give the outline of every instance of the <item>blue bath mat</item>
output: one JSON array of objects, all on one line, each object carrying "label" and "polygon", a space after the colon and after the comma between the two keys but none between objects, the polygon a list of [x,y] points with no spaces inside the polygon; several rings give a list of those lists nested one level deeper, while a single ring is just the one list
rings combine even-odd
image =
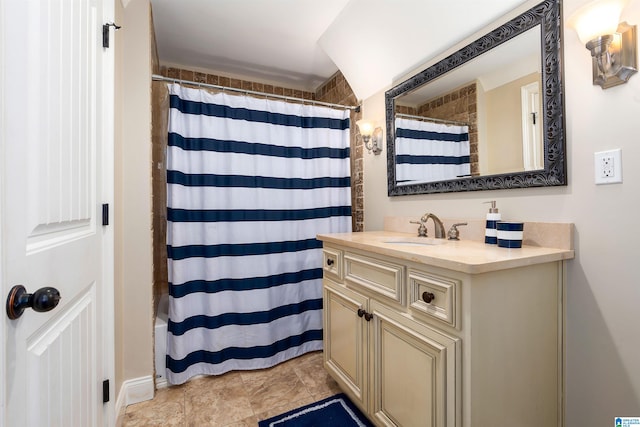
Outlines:
[{"label": "blue bath mat", "polygon": [[358,427],[374,427],[366,418],[345,395],[341,393],[325,399],[259,422],[259,427]]}]

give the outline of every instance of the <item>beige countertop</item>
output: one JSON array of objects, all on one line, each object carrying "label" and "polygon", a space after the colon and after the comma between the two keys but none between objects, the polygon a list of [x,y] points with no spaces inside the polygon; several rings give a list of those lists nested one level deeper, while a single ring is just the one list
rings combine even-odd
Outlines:
[{"label": "beige countertop", "polygon": [[373,231],[369,232],[359,232],[323,234],[317,236],[319,240],[329,244],[334,244],[424,264],[448,269],[470,274],[475,274],[507,269],[542,263],[574,259],[574,250],[540,247],[523,245],[522,248],[513,249],[497,247],[497,245],[488,245],[482,242],[467,240],[453,241],[448,239],[445,244],[431,245],[423,245],[387,243],[395,239],[412,239],[415,234],[386,231]]}]

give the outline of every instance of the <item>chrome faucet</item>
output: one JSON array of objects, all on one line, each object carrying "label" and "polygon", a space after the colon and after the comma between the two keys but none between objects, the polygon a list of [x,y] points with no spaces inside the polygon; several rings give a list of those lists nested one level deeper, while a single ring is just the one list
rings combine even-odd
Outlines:
[{"label": "chrome faucet", "polygon": [[421,217],[420,222],[414,221],[409,221],[412,223],[419,224],[418,233],[418,237],[427,237],[427,233],[426,224],[429,218],[433,219],[435,230],[435,238],[441,239],[445,239],[445,233],[444,226],[441,220],[434,214],[430,213],[426,213]]}]

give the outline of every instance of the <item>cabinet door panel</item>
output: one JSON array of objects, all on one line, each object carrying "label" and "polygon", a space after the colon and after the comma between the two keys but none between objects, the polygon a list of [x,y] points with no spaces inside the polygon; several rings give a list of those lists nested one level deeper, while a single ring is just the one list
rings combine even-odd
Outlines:
[{"label": "cabinet door panel", "polygon": [[335,280],[341,281],[343,277],[343,258],[342,251],[337,249],[323,247],[323,271],[325,275],[331,277]]},{"label": "cabinet door panel", "polygon": [[409,306],[413,313],[425,314],[431,318],[439,320],[452,327],[459,327],[458,323],[459,311],[459,295],[460,281],[458,280],[449,278],[414,269],[409,269],[408,277],[409,295]]},{"label": "cabinet door panel", "polygon": [[368,358],[365,353],[367,346],[367,323],[363,318],[358,316],[358,309],[367,310],[367,298],[343,286],[324,278],[324,355],[325,367],[334,378],[358,405],[366,411],[367,396],[365,382],[368,369]]},{"label": "cabinet door panel", "polygon": [[374,301],[370,301],[370,308],[374,316],[370,326],[370,353],[373,358],[370,382],[372,387],[371,404],[372,413],[376,421],[383,425],[408,427],[417,426],[456,426],[458,408],[457,402],[459,398],[455,392],[459,375],[459,340],[411,320]]}]

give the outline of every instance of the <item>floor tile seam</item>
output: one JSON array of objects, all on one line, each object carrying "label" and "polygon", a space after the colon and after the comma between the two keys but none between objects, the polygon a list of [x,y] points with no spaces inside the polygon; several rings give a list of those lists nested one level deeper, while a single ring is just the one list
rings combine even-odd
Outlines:
[{"label": "floor tile seam", "polygon": [[252,412],[252,416],[256,418],[256,419],[258,418],[258,414],[256,413],[256,409],[255,409],[253,404],[250,403],[251,410]]}]

